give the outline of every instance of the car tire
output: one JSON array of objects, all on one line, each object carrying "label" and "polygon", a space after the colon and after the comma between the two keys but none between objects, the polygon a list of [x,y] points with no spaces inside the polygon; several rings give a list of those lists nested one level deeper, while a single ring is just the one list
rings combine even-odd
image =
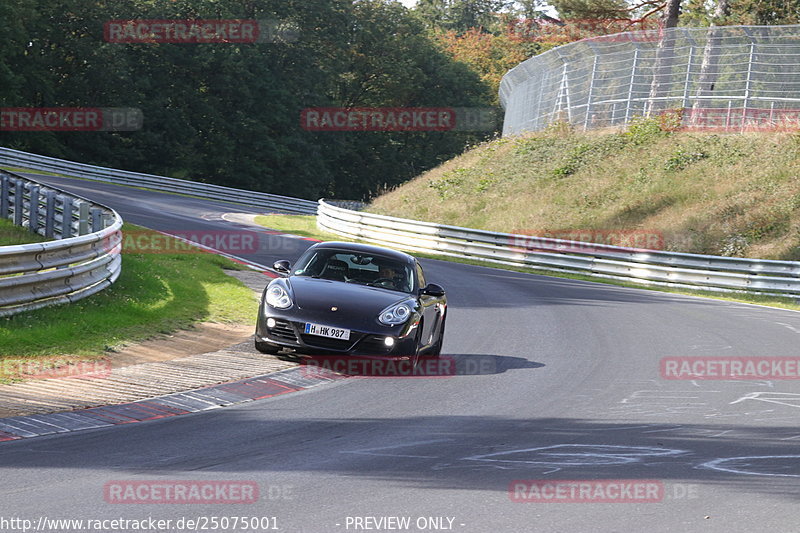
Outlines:
[{"label": "car tire", "polygon": [[420,345],[422,340],[422,331],[424,323],[421,319],[418,326],[417,325],[418,330],[415,335],[414,352],[412,356],[413,367],[416,368],[418,364],[420,356],[422,352]]},{"label": "car tire", "polygon": [[259,341],[255,341],[255,346],[256,350],[262,353],[267,354],[277,354],[281,350],[280,346],[265,342]]},{"label": "car tire", "polygon": [[427,355],[436,357],[440,356],[442,348],[445,329],[446,318],[443,318],[441,322],[438,340],[434,345],[429,351]]}]

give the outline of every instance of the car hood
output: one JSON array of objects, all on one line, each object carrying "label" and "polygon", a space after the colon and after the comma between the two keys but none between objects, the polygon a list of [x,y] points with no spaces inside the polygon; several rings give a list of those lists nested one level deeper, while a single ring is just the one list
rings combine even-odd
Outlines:
[{"label": "car hood", "polygon": [[392,304],[414,298],[408,294],[390,290],[351,283],[306,277],[294,276],[289,279],[294,296],[295,303],[299,309],[309,311],[329,311],[333,305],[344,315],[355,316],[365,314],[375,317],[384,309]]}]

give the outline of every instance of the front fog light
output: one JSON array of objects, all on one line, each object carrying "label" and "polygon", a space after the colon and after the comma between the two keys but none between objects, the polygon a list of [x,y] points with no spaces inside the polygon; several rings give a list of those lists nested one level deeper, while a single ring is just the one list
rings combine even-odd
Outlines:
[{"label": "front fog light", "polygon": [[275,319],[270,317],[270,318],[267,319],[266,324],[269,329],[270,327],[270,329],[275,327],[276,323]]},{"label": "front fog light", "polygon": [[388,347],[393,347],[395,343],[395,339],[392,337],[386,337],[384,340],[384,344]]}]

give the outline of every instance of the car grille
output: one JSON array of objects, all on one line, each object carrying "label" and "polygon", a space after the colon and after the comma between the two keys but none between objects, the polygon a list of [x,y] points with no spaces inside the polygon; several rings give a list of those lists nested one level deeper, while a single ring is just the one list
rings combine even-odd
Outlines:
[{"label": "car grille", "polygon": [[294,330],[289,322],[281,320],[276,320],[276,324],[275,327],[268,329],[269,335],[274,338],[282,340],[286,340],[292,342],[297,342],[297,339]]},{"label": "car grille", "polygon": [[302,341],[309,346],[316,347],[321,349],[342,350],[348,350],[354,343],[356,339],[351,338],[350,340],[336,339],[313,335],[301,334]]}]

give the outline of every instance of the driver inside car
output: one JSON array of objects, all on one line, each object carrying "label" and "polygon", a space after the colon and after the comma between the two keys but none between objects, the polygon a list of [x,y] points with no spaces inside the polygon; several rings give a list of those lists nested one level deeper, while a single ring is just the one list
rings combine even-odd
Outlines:
[{"label": "driver inside car", "polygon": [[396,269],[390,266],[386,265],[382,265],[379,270],[378,276],[376,281],[385,280],[380,284],[385,285],[391,282],[391,284],[394,289],[398,289],[398,284],[401,280]]}]

